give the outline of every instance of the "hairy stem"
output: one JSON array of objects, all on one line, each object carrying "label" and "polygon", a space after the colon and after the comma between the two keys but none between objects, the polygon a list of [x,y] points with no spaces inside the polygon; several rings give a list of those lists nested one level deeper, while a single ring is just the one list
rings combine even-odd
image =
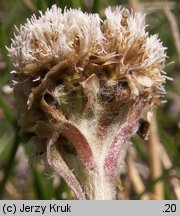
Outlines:
[{"label": "hairy stem", "polygon": [[98,169],[97,171],[89,171],[85,182],[84,185],[86,193],[87,193],[88,199],[93,200],[114,200],[116,196],[116,189],[115,180],[114,178],[110,176],[106,176],[100,173]]}]

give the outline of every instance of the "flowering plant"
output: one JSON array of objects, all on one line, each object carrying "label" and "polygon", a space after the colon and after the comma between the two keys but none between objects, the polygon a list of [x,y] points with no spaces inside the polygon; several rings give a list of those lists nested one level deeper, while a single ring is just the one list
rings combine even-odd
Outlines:
[{"label": "flowering plant", "polygon": [[147,138],[147,134],[141,126],[142,122],[150,122],[153,107],[160,103],[160,96],[165,93],[163,85],[167,78],[163,69],[165,65],[166,50],[156,35],[150,36],[145,29],[145,16],[139,12],[135,13],[123,8],[117,7],[113,12],[110,7],[105,10],[106,19],[102,21],[98,14],[89,14],[73,9],[61,11],[55,4],[51,9],[47,9],[44,15],[40,12],[40,18],[34,16],[18,29],[9,49],[9,54],[13,62],[12,83],[19,113],[18,119],[21,126],[21,134],[32,138],[36,153],[46,153],[47,162],[55,172],[63,177],[78,199],[116,199],[116,178],[119,174],[131,138],[137,131],[143,138]]}]

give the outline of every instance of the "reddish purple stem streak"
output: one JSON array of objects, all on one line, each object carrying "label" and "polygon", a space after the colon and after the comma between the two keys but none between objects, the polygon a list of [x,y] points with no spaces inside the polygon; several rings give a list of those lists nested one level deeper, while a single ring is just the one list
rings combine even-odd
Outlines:
[{"label": "reddish purple stem streak", "polygon": [[128,139],[137,131],[135,131],[138,125],[138,123],[144,104],[144,100],[143,98],[139,98],[137,99],[136,99],[133,105],[131,112],[124,123],[121,126],[115,137],[112,142],[109,148],[107,157],[105,159],[104,166],[104,170],[106,175],[113,175],[115,172],[116,166],[118,159],[118,157],[124,146],[124,145]]}]

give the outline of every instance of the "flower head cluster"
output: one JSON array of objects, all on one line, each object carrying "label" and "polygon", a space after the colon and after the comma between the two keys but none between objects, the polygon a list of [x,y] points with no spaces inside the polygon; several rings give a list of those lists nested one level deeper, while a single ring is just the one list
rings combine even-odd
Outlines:
[{"label": "flower head cluster", "polygon": [[166,56],[166,49],[159,40],[157,35],[150,36],[145,29],[145,16],[140,13],[133,13],[126,9],[118,7],[113,12],[110,7],[105,10],[106,19],[102,21],[98,14],[88,14],[75,9],[63,10],[54,5],[43,14],[41,13],[37,19],[35,15],[17,30],[17,34],[13,40],[9,49],[9,54],[13,62],[12,81],[17,104],[19,108],[19,122],[22,128],[21,134],[33,137],[38,152],[46,152],[48,162],[66,181],[78,198],[103,199],[109,199],[114,198],[115,185],[114,177],[119,172],[119,168],[128,145],[130,137],[137,132],[141,118],[148,122],[153,106],[158,104],[160,95],[165,92],[163,85],[167,78],[163,72]]},{"label": "flower head cluster", "polygon": [[9,53],[13,61],[15,70],[22,73],[32,70],[35,66],[39,67],[50,62],[57,62],[65,60],[76,69],[83,70],[88,64],[95,63],[101,65],[113,64],[114,68],[113,75],[115,79],[126,79],[131,89],[131,95],[136,96],[150,90],[156,94],[164,92],[162,85],[165,82],[166,76],[162,75],[164,64],[166,57],[166,49],[159,40],[157,35],[150,36],[145,30],[145,16],[139,12],[134,14],[123,8],[117,7],[113,12],[110,7],[105,10],[106,19],[103,22],[97,14],[88,14],[75,9],[65,10],[64,12],[59,8],[54,5],[52,8],[47,10],[44,15],[40,11],[40,17],[32,16],[32,18],[27,20],[26,24],[21,26],[12,42]]}]

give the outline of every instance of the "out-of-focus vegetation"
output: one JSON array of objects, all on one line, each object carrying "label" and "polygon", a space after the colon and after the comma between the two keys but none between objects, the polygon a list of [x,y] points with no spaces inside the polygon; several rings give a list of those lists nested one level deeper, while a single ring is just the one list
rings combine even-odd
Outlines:
[{"label": "out-of-focus vegetation", "polygon": [[72,195],[64,181],[53,175],[44,165],[42,158],[37,158],[31,155],[29,147],[30,143],[29,141],[18,136],[19,128],[15,119],[16,114],[15,103],[12,91],[9,86],[9,78],[12,67],[7,51],[6,47],[10,46],[11,39],[15,30],[14,25],[18,26],[22,24],[34,13],[38,15],[39,10],[45,11],[47,7],[56,4],[62,8],[66,7],[80,8],[84,11],[91,12],[99,12],[103,18],[104,7],[121,5],[131,7],[135,10],[141,10],[147,14],[146,20],[149,25],[147,28],[151,34],[158,33],[164,45],[168,48],[167,52],[169,57],[165,71],[175,80],[166,83],[167,95],[165,99],[167,103],[161,105],[156,112],[156,119],[153,120],[150,133],[150,138],[148,142],[143,141],[137,137],[133,138],[133,145],[130,150],[127,157],[127,165],[123,168],[122,181],[117,180],[120,189],[119,196],[120,199],[180,199],[180,100],[180,0],[171,1],[141,0],[142,1],[134,0],[69,0],[1,0],[0,3],[0,199],[71,199]]}]

